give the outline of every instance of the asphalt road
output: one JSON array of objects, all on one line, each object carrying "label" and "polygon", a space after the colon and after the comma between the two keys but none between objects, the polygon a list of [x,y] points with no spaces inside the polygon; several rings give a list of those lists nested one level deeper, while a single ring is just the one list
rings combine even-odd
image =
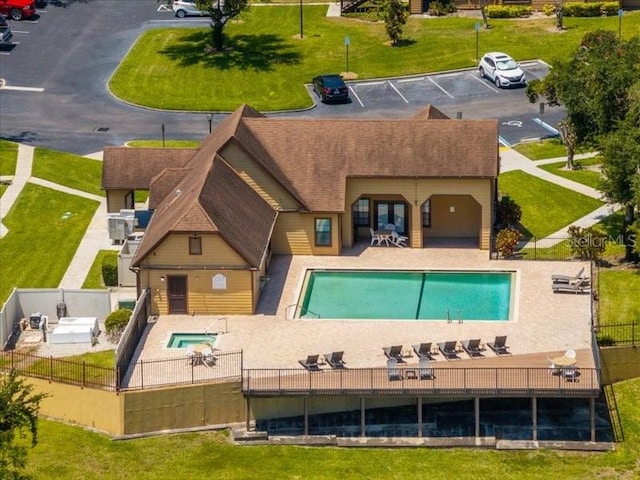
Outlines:
[{"label": "asphalt road", "polygon": [[[16,45],[0,50],[0,78],[4,78],[5,86],[0,92],[0,136],[6,139],[85,155],[100,150],[106,145],[120,145],[133,138],[161,138],[161,125],[165,125],[166,138],[202,138],[208,133],[209,125],[204,113],[183,113],[159,111],[131,106],[111,96],[107,89],[108,80],[139,35],[147,29],[171,25],[208,25],[208,19],[176,19],[171,12],[158,11],[157,0],[52,0],[39,5],[38,16],[32,21],[10,22]],[[343,116],[358,118],[400,118],[412,116],[429,102],[454,119],[460,111],[463,118],[495,118],[499,120],[501,141],[508,144],[549,134],[550,130],[540,125],[539,106],[528,104],[523,89],[498,90],[487,80],[481,80],[475,70],[406,78],[349,82],[352,103],[344,105],[321,105],[307,111],[276,114],[312,118]],[[537,61],[522,62],[529,78],[541,78],[549,67]],[[547,109],[542,120],[552,126],[564,116],[560,109]],[[220,113],[214,117],[214,125],[224,118]],[[179,78],[175,86],[179,90]]]}]

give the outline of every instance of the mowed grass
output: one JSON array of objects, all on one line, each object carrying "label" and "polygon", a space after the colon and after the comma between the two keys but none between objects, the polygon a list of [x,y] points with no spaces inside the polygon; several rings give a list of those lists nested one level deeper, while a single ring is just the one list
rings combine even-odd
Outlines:
[{"label": "mowed grass", "polygon": [[[148,30],[139,38],[110,81],[110,89],[116,96],[135,104],[165,109],[212,112],[234,110],[244,102],[261,111],[269,111],[310,107],[314,102],[303,85],[320,73],[347,71],[344,38],[349,35],[349,70],[364,79],[476,67],[476,19],[453,17],[430,19],[410,17],[405,27],[401,46],[390,47],[383,22],[364,22],[357,19],[326,17],[327,5],[304,7],[304,38],[300,40],[300,10],[298,6],[255,7],[227,26],[228,50],[215,55],[207,49],[209,25],[196,28],[160,28]],[[585,33],[598,28],[614,30],[619,26],[617,17],[590,18],[565,18],[566,31],[559,33],[554,30],[554,18],[527,20],[492,19],[492,28],[478,32],[481,51],[506,51],[519,60],[541,58],[550,63],[554,57],[566,57],[578,46]],[[625,32],[640,31],[640,13],[625,12]]]},{"label": "mowed grass", "polygon": [[102,162],[72,154],[58,151],[41,148],[36,148],[33,161],[32,175],[39,178],[72,188],[97,195],[104,196],[105,192],[101,190],[102,166]]},{"label": "mowed grass", "polygon": [[105,258],[112,258],[113,263],[117,263],[118,252],[114,250],[99,250],[88,273],[82,286],[83,289],[102,289],[106,288],[102,274],[102,265]]},{"label": "mowed grass", "polygon": [[597,166],[600,165],[600,157],[593,157],[593,158],[578,160],[574,162],[579,168],[572,170],[565,170],[566,162],[561,162],[544,165],[540,165],[539,168],[558,176],[589,186],[595,189],[599,189],[602,175],[598,169],[590,169],[589,167]]},{"label": "mowed grass", "polygon": [[97,385],[114,385],[116,377],[115,372],[115,355],[114,350],[106,350],[97,352],[89,352],[79,355],[64,357],[65,362],[50,362],[48,358],[42,358],[33,362],[25,368],[26,374],[32,374],[37,377],[46,378],[50,375],[58,379],[63,379],[68,382],[74,382]]},{"label": "mowed grass", "polygon": [[599,276],[599,286],[598,286],[600,305],[599,320],[602,325],[608,325],[618,323],[627,323],[640,322],[640,269],[628,270],[601,268]]},{"label": "mowed grass", "polygon": [[[564,157],[565,159],[567,155],[566,147],[559,138],[551,138],[540,141],[530,142],[526,142],[515,145],[512,148],[531,160],[539,160]],[[574,153],[584,153],[582,148],[580,148]]]},{"label": "mowed grass", "polygon": [[0,240],[0,304],[5,301],[14,287],[31,288],[57,287],[61,280],[98,206],[97,202],[28,183],[24,188],[3,222],[10,232]]},{"label": "mowed grass", "polygon": [[427,478],[435,480],[451,480],[452,471],[473,472],[473,478],[509,480],[538,480],[542,478],[569,480],[631,479],[640,476],[640,379],[619,383],[614,386],[626,441],[618,445],[613,452],[587,453],[544,450],[526,451],[503,451],[472,449],[403,448],[390,449],[277,446],[237,446],[230,443],[226,434],[213,432],[172,435],[113,442],[107,437],[81,428],[41,419],[39,423],[39,444],[29,452],[28,469],[34,480],[49,480],[53,471],[57,480],[159,480],[172,479],[209,480],[274,479],[290,480],[341,479],[393,480],[411,478]]},{"label": "mowed grass", "polygon": [[0,139],[0,176],[11,176],[15,175],[16,166],[17,162],[18,144],[6,140]]},{"label": "mowed grass", "polygon": [[508,196],[522,208],[521,224],[527,237],[545,237],[568,225],[601,206],[602,202],[527,174],[521,171],[514,171],[501,174],[498,180],[498,187],[501,193]]}]

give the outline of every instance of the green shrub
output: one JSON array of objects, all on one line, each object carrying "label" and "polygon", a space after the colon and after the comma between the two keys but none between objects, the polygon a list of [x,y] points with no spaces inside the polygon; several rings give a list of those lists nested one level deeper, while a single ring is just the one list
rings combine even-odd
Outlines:
[{"label": "green shrub", "polygon": [[513,228],[517,227],[522,217],[522,211],[521,207],[507,196],[503,196],[498,205],[496,214],[499,222],[502,226]]},{"label": "green shrub", "polygon": [[550,16],[555,14],[555,6],[552,4],[544,4],[542,8],[543,13],[547,16]]},{"label": "green shrub", "polygon": [[596,231],[591,227],[583,229],[577,226],[570,226],[568,229],[568,233],[570,237],[571,251],[573,255],[583,259],[588,259],[595,260],[599,258],[605,250],[607,241],[606,235]]},{"label": "green shrub", "polygon": [[565,5],[564,14],[568,17],[596,17],[601,16],[601,9],[602,3],[600,2],[587,3],[579,2],[567,2]]},{"label": "green shrub", "polygon": [[106,256],[103,258],[102,269],[102,273],[103,281],[105,286],[117,286],[118,282],[117,256]]},{"label": "green shrub", "polygon": [[601,7],[601,14],[605,16],[614,16],[618,14],[618,9],[619,11],[620,6],[618,2],[604,2]]},{"label": "green shrub", "polygon": [[112,342],[117,342],[128,322],[132,314],[132,311],[128,309],[119,309],[110,313],[105,320],[105,330],[108,337]]},{"label": "green shrub", "polygon": [[608,335],[600,335],[600,333],[597,337],[597,342],[599,347],[608,346],[614,346],[616,343],[615,339],[612,336]]},{"label": "green shrub", "polygon": [[519,6],[489,5],[487,8],[487,14],[489,18],[516,18],[530,16],[532,13],[532,6]]},{"label": "green shrub", "polygon": [[429,14],[435,16],[442,16],[453,13],[457,11],[455,4],[452,0],[437,0],[430,3],[429,8]]},{"label": "green shrub", "polygon": [[522,237],[522,233],[517,230],[506,228],[500,230],[497,236],[496,243],[496,248],[499,253],[503,258],[507,258],[512,256],[518,243]]}]

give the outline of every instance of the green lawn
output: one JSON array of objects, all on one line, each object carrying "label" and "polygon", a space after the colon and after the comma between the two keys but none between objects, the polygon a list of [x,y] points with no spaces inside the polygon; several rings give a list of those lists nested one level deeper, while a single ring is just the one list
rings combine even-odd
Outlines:
[{"label": "green lawn", "polygon": [[4,184],[0,184],[0,197],[2,197],[2,196],[8,187],[10,185]]},{"label": "green lawn", "polygon": [[510,197],[522,208],[522,215],[521,224],[523,228],[523,232],[528,237],[534,236],[539,238],[547,236],[589,213],[602,205],[602,202],[527,174],[521,171],[513,171],[500,174],[498,181],[498,187],[501,193]]},{"label": "green lawn", "polygon": [[[476,19],[457,17],[432,18],[410,17],[405,28],[401,46],[389,46],[383,22],[371,23],[354,19],[326,17],[327,5],[304,7],[304,39],[299,39],[299,6],[255,7],[228,25],[225,31],[229,38],[228,51],[218,55],[210,54],[205,47],[210,27],[190,28],[156,28],[144,33],[130,51],[110,81],[110,89],[116,96],[135,104],[166,109],[210,112],[235,110],[242,102],[262,111],[311,107],[312,100],[304,86],[318,73],[346,71],[345,35],[350,37],[349,70],[357,74],[360,79],[432,72],[476,66]],[[505,50],[519,60],[542,58],[549,62],[556,56],[568,56],[579,44],[584,34],[597,28],[618,29],[618,19],[614,17],[597,18],[565,18],[566,30],[559,34],[553,30],[554,18],[527,20],[492,19],[492,28],[478,32],[481,51]],[[640,12],[625,12],[625,33],[640,29]]]},{"label": "green lawn", "polygon": [[59,480],[128,480],[203,479],[235,480],[264,478],[288,480],[341,479],[393,480],[411,478],[427,478],[435,480],[450,480],[453,474],[467,478],[461,471],[473,472],[473,478],[509,480],[538,480],[542,478],[569,480],[634,479],[640,477],[640,379],[616,384],[615,390],[626,441],[618,445],[615,451],[602,453],[585,453],[544,450],[528,451],[503,451],[472,449],[403,448],[399,449],[334,448],[326,447],[309,448],[293,446],[238,446],[231,444],[224,433],[198,433],[171,435],[114,442],[107,437],[85,429],[41,419],[39,425],[39,444],[29,452],[28,469],[34,480],[50,479],[53,471]]},{"label": "green lawn", "polygon": [[100,250],[97,254],[82,286],[83,289],[102,289],[106,288],[102,275],[102,263],[106,257],[113,257],[116,264],[117,262],[118,252],[114,250]]},{"label": "green lawn", "polygon": [[[559,138],[552,138],[540,141],[526,142],[515,145],[512,148],[532,160],[539,160],[562,157],[566,158],[567,154],[566,148]],[[584,149],[578,148],[576,154],[581,153],[585,153]]]},{"label": "green lawn", "polygon": [[602,176],[599,171],[587,168],[601,164],[600,163],[600,157],[595,157],[576,161],[574,162],[580,168],[573,170],[565,170],[566,162],[562,162],[544,165],[540,165],[539,168],[562,177],[591,187],[597,189],[599,188]]},{"label": "green lawn", "polygon": [[67,382],[75,382],[86,385],[115,385],[115,357],[114,350],[105,350],[96,352],[89,352],[79,355],[65,357],[64,360],[71,363],[65,363],[57,362],[51,363],[48,358],[39,359],[24,367],[27,373],[42,378],[48,378],[50,375],[57,379],[63,379]]},{"label": "green lawn", "polygon": [[11,176],[15,175],[15,172],[17,160],[18,144],[6,140],[0,139],[0,176]]},{"label": "green lawn", "polygon": [[97,195],[104,196],[104,191],[101,190],[102,162],[78,156],[73,154],[40,148],[36,148],[34,156],[32,175],[55,183],[79,190]]},{"label": "green lawn", "polygon": [[3,222],[9,230],[8,234],[0,240],[0,263],[2,270],[0,277],[0,304],[5,301],[14,287],[32,288],[57,287],[65,272],[98,206],[97,202],[28,183],[24,188],[11,210]]},{"label": "green lawn", "polygon": [[601,268],[599,277],[600,281],[599,287],[600,309],[599,321],[601,325],[606,325],[618,323],[630,323],[640,321],[640,270],[625,270]]}]

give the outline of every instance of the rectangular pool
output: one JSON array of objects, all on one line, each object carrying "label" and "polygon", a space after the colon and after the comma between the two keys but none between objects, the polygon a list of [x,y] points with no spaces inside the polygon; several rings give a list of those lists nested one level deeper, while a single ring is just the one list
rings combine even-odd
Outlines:
[{"label": "rectangular pool", "polygon": [[454,321],[480,320],[504,321],[509,320],[511,312],[512,282],[515,272],[509,271],[431,271],[309,270],[306,275],[296,317],[304,318],[333,319],[437,320]]},{"label": "rectangular pool", "polygon": [[190,345],[202,344],[207,343],[214,344],[218,335],[214,334],[206,333],[172,333],[167,344],[167,348],[186,348]]}]

